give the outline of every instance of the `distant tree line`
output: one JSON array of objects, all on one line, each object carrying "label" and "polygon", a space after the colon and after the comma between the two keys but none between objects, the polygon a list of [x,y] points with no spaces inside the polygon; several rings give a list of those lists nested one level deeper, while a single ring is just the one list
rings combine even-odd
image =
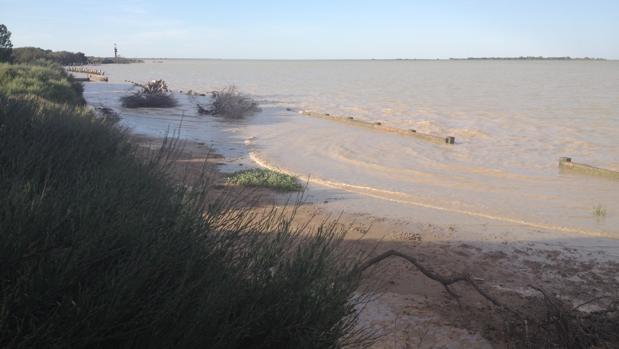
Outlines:
[{"label": "distant tree line", "polygon": [[32,47],[13,48],[12,59],[13,63],[22,64],[32,62],[38,60],[48,60],[63,65],[80,65],[88,63],[88,59],[85,54],[81,52],[55,51]]},{"label": "distant tree line", "polygon": [[82,52],[57,51],[47,50],[36,47],[26,47],[14,48],[10,39],[12,34],[4,24],[0,24],[0,62],[6,62],[20,64],[24,64],[42,60],[46,60],[63,65],[107,64],[110,63],[141,63],[142,61],[138,59],[132,59],[121,57],[114,58],[96,57],[88,57]]},{"label": "distant tree line", "polygon": [[97,57],[87,56],[81,52],[57,51],[47,50],[35,47],[21,47],[12,49],[12,54],[9,61],[18,64],[23,64],[39,60],[48,60],[65,66],[70,65],[102,64],[117,63],[140,63],[143,61],[136,59],[132,59],[121,57],[115,58]]},{"label": "distant tree line", "polygon": [[91,64],[110,64],[114,63],[118,64],[141,63],[143,63],[143,61],[139,59],[120,57],[97,57],[89,56],[88,59],[88,63]]},{"label": "distant tree line", "polygon": [[577,58],[573,58],[568,56],[554,57],[532,56],[521,56],[517,57],[479,57],[457,58],[450,58],[450,60],[605,60],[602,58],[593,58],[589,57]]}]

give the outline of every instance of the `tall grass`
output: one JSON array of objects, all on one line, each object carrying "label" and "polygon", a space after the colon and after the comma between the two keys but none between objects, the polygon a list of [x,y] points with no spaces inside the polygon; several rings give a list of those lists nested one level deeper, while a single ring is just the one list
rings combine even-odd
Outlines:
[{"label": "tall grass", "polygon": [[296,230],[291,223],[291,216],[274,210],[258,215],[242,209],[236,209],[226,201],[210,199],[208,182],[190,187],[172,182],[168,169],[175,142],[166,142],[163,148],[144,159],[122,131],[82,107],[55,103],[38,96],[8,95],[0,94],[0,347],[21,348],[342,348],[358,340],[355,324],[357,313],[355,291],[359,285],[358,256],[341,248],[342,232],[333,224],[323,224],[314,229]]}]

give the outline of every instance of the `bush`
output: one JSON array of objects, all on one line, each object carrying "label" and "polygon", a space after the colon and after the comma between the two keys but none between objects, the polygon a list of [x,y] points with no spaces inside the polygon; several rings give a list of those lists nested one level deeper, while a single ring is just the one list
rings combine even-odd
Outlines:
[{"label": "bush", "polygon": [[8,96],[25,95],[34,95],[42,97],[51,101],[76,104],[81,104],[85,103],[82,94],[83,88],[81,84],[72,80],[62,67],[56,64],[46,61],[36,61],[35,64],[27,65],[18,65],[0,64],[0,95]]},{"label": "bush", "polygon": [[342,233],[332,224],[303,232],[291,229],[290,217],[276,212],[263,216],[232,208],[227,202],[208,200],[208,186],[204,183],[188,187],[173,184],[167,171],[170,143],[144,160],[119,129],[95,116],[85,108],[56,103],[34,96],[0,96],[0,266],[0,347],[25,348],[39,347],[56,348],[341,348],[354,341],[357,299],[354,295],[360,276],[356,257],[340,248]]},{"label": "bush", "polygon": [[132,83],[140,89],[131,95],[121,97],[121,102],[124,108],[141,108],[145,107],[156,108],[164,108],[175,107],[177,103],[171,92],[168,89],[166,83],[162,80],[154,80],[146,84]]},{"label": "bush", "polygon": [[298,182],[295,177],[285,174],[266,169],[249,169],[247,170],[238,171],[228,176],[227,181],[228,183],[238,185],[256,187],[264,187],[284,191],[300,191],[303,187]]},{"label": "bush", "polygon": [[230,86],[219,91],[212,92],[213,101],[209,108],[205,108],[198,104],[198,109],[199,113],[207,115],[217,115],[232,118],[241,118],[259,111],[258,103],[251,98],[240,93],[234,86]]}]

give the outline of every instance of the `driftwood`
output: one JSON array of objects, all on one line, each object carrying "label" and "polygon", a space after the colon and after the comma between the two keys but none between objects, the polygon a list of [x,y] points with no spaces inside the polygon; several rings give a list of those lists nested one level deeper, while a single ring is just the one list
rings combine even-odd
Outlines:
[{"label": "driftwood", "polygon": [[121,97],[122,106],[129,108],[154,107],[155,108],[167,108],[176,106],[177,103],[173,95],[164,80],[153,80],[145,84],[135,82],[127,80],[126,81],[141,89],[130,95]]},{"label": "driftwood", "polygon": [[437,273],[424,266],[414,257],[395,250],[390,250],[368,260],[360,266],[361,272],[389,257],[399,257],[405,259],[416,267],[422,274],[431,279],[440,283],[449,294],[460,304],[460,296],[451,290],[450,286],[456,283],[461,282],[467,283],[474,289],[484,298],[496,306],[509,311],[515,314],[520,315],[519,313],[508,306],[500,302],[481,288],[473,279],[470,274],[457,274],[449,276],[444,276]]},{"label": "driftwood", "polygon": [[[451,285],[459,282],[463,282],[469,285],[481,296],[502,310],[507,310],[503,314],[505,336],[504,340],[513,348],[571,348],[575,349],[594,348],[619,348],[619,299],[607,297],[595,297],[576,306],[570,306],[569,303],[554,296],[541,288],[530,285],[528,286],[541,294],[542,298],[528,298],[524,311],[516,311],[482,289],[468,273],[457,274],[446,276],[437,273],[421,263],[413,256],[394,250],[389,250],[364,262],[359,268],[361,272],[390,257],[400,257],[411,263],[425,276],[441,284],[445,289],[460,305],[459,296],[450,289]],[[584,306],[604,299],[609,299],[603,310],[586,313],[580,310]]]},{"label": "driftwood", "polygon": [[159,94],[168,94],[170,91],[165,81],[160,79],[158,80],[154,80],[150,81],[145,84],[140,83],[128,80],[125,81],[143,89],[139,92],[141,93],[154,95]]},{"label": "driftwood", "polygon": [[95,112],[97,116],[106,121],[114,123],[118,122],[120,120],[120,116],[116,111],[111,108],[107,107],[100,105],[102,106],[99,106],[95,107]]},{"label": "driftwood", "polygon": [[230,86],[219,91],[215,91],[211,92],[212,104],[207,108],[197,103],[198,113],[206,115],[215,115],[230,118],[241,118],[259,111],[258,103],[250,97],[239,92],[234,86]]},{"label": "driftwood", "polygon": [[212,113],[212,111],[206,108],[199,104],[197,104],[198,113],[200,114],[207,115],[211,115]]}]

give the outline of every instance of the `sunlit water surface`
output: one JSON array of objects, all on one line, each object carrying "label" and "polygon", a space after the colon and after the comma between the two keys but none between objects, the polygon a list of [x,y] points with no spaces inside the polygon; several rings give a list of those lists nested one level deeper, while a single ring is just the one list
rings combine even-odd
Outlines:
[{"label": "sunlit water surface", "polygon": [[[619,62],[613,61],[240,61],[218,60],[165,60],[140,64],[102,66],[111,83],[87,84],[86,95],[91,104],[112,106],[121,112],[124,124],[140,133],[160,135],[181,125],[181,137],[205,141],[228,157],[241,159],[248,156],[260,165],[277,168],[305,178],[310,175],[312,183],[358,194],[368,200],[364,207],[369,211],[379,211],[380,202],[403,218],[419,207],[435,211],[439,220],[441,213],[453,213],[495,222],[570,233],[619,237],[619,181],[564,172],[558,169],[558,157],[568,156],[579,162],[619,171]],[[262,112],[241,122],[227,122],[211,117],[198,116],[195,103],[208,103],[209,97],[190,97],[179,94],[180,106],[167,110],[124,110],[117,101],[131,87],[124,80],[143,81],[165,79],[173,90],[207,92],[233,84],[261,102]],[[395,127],[442,136],[455,136],[456,145],[439,145],[408,137],[300,115],[295,110],[306,110],[352,117]],[[594,214],[594,207],[601,207],[606,215]]]}]

